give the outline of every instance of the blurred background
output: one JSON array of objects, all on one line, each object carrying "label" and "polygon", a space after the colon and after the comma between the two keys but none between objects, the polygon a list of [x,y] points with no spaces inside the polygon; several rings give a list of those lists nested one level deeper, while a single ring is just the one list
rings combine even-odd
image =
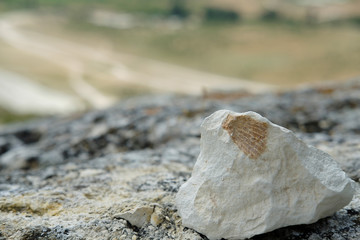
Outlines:
[{"label": "blurred background", "polygon": [[276,89],[288,89],[307,84],[347,80],[360,75],[360,0],[195,0],[0,0],[0,124],[25,120],[40,116],[67,114],[95,108],[104,108],[129,97],[148,94],[168,93],[201,95],[216,89],[261,92]]}]

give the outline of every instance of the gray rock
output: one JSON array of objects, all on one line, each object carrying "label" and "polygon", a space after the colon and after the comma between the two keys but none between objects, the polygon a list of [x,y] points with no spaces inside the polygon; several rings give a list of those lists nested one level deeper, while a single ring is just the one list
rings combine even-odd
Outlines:
[{"label": "gray rock", "polygon": [[[181,185],[189,178],[200,149],[200,124],[205,117],[219,109],[228,109],[239,112],[250,111],[258,112],[273,122],[293,130],[306,142],[326,151],[339,161],[340,165],[356,182],[360,176],[357,154],[360,145],[356,143],[360,133],[355,120],[360,108],[360,81],[355,79],[344,83],[280,93],[272,93],[227,99],[178,96],[153,96],[131,99],[109,109],[66,117],[45,119],[16,125],[2,126],[0,132],[0,239],[135,239],[207,239],[200,234],[183,226],[174,203],[176,193]],[[288,227],[255,237],[254,239],[360,239],[360,196],[356,195],[352,202],[332,216],[309,225]],[[125,219],[113,217],[122,213],[126,206],[137,202],[154,207],[159,221],[151,220],[138,227]],[[28,158],[36,158],[35,164],[28,164]]]}]

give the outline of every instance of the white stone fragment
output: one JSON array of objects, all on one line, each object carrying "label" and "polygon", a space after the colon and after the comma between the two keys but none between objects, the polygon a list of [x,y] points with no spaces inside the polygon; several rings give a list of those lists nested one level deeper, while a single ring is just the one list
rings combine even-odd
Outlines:
[{"label": "white stone fragment", "polygon": [[164,218],[160,208],[156,207],[155,206],[154,211],[151,216],[150,221],[151,224],[156,227],[161,224],[164,220]]},{"label": "white stone fragment", "polygon": [[129,207],[129,209],[125,209],[120,213],[113,217],[117,218],[121,218],[126,220],[131,223],[130,224],[140,228],[150,222],[151,216],[153,213],[154,209],[153,207],[145,206],[137,206],[135,207]]},{"label": "white stone fragment", "polygon": [[354,195],[353,183],[329,155],[313,147],[307,145],[296,137],[291,131],[272,123],[255,112],[237,113],[225,110],[216,112],[204,120],[201,127],[201,152],[194,167],[191,178],[181,187],[176,197],[176,202],[183,225],[204,234],[210,239],[244,239],[279,228],[291,225],[312,223],[321,218],[331,215],[349,203]]}]

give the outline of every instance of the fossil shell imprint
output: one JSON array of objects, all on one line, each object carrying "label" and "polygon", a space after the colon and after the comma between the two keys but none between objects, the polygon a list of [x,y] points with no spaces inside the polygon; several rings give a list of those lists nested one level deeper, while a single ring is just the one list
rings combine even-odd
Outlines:
[{"label": "fossil shell imprint", "polygon": [[249,116],[244,115],[240,116],[234,116],[229,114],[226,118],[222,125],[222,126],[229,134],[234,142],[239,148],[242,151],[251,159],[257,159],[266,149],[268,130],[268,124],[265,122],[258,121]]}]

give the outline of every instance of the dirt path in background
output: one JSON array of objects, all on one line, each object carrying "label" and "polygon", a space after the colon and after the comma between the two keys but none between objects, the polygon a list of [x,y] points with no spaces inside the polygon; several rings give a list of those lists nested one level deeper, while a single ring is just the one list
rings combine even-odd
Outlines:
[{"label": "dirt path in background", "polygon": [[11,46],[17,49],[45,59],[65,68],[68,73],[68,80],[71,86],[77,94],[85,100],[95,108],[100,108],[107,107],[116,101],[112,98],[101,93],[89,84],[85,82],[83,78],[82,61],[75,57],[75,45],[73,49],[67,49],[68,44],[61,43],[57,42],[53,39],[48,39],[35,33],[21,31],[20,26],[21,26],[29,21],[31,22],[31,16],[25,15],[16,15],[18,14],[0,19],[0,37]]},{"label": "dirt path in background", "polygon": [[[94,86],[90,85],[84,76],[89,76],[100,74],[121,84],[128,85],[139,86],[162,92],[168,92],[192,94],[199,94],[205,89],[243,89],[252,92],[258,92],[267,91],[273,87],[269,85],[216,75],[190,69],[170,64],[152,60],[140,57],[106,51],[106,49],[94,49],[93,47],[50,36],[38,32],[27,30],[25,25],[30,24],[36,20],[37,16],[26,13],[14,13],[5,15],[0,18],[0,38],[12,47],[32,55],[43,58],[60,66],[68,73],[68,77],[69,85],[73,88],[75,93],[94,107],[101,108],[111,105],[116,99],[106,94],[101,92]],[[100,70],[94,69],[92,65],[101,65],[106,67]]]},{"label": "dirt path in background", "polygon": [[20,75],[16,74],[0,69],[0,106],[8,109],[16,113],[23,114],[63,114],[71,112],[74,112],[85,109],[85,107],[80,100],[73,96],[58,91],[54,89],[47,88]]}]

